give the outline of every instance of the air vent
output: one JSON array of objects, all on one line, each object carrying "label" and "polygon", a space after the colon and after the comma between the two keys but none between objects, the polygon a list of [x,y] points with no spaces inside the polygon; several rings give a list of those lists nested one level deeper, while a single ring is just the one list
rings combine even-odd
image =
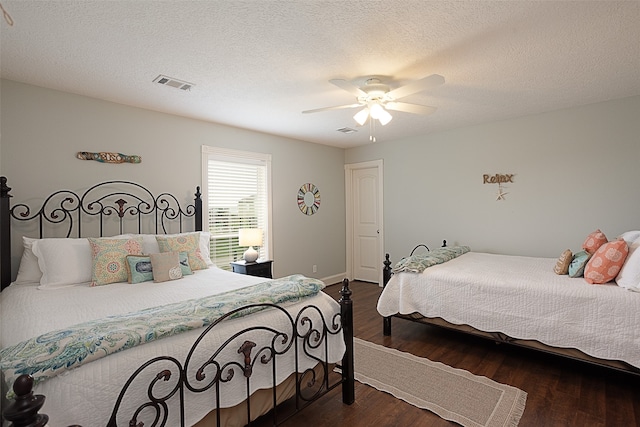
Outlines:
[{"label": "air vent", "polygon": [[344,127],[336,130],[339,132],[341,132],[345,134],[349,134],[357,132],[357,130],[350,128],[346,127]]},{"label": "air vent", "polygon": [[170,77],[164,75],[160,75],[154,79],[153,82],[182,90],[189,91],[194,84],[183,81]]}]

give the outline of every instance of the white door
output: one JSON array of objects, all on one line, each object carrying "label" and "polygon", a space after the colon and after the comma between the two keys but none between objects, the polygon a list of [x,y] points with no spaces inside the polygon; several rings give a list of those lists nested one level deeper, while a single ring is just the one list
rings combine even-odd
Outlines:
[{"label": "white door", "polygon": [[366,164],[350,165],[351,189],[346,193],[351,195],[347,201],[351,218],[347,220],[351,225],[351,267],[353,279],[377,283],[381,283],[382,261],[382,238],[381,229],[382,223],[381,188],[382,184],[380,178],[381,170],[381,164],[368,162]]}]

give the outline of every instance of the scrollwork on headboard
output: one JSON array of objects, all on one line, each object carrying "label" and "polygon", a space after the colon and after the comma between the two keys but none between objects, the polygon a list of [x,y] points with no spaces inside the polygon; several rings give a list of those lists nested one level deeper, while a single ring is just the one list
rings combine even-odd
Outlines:
[{"label": "scrollwork on headboard", "polygon": [[[47,230],[55,229],[57,237],[97,237],[116,234],[135,233],[165,234],[171,232],[202,231],[202,204],[200,187],[196,188],[194,203],[183,207],[178,199],[172,194],[164,192],[156,196],[144,186],[130,181],[116,180],[99,183],[80,193],[69,190],[56,191],[46,198],[37,211],[22,202],[10,207],[11,188],[7,186],[7,177],[0,177],[0,229],[2,233],[0,240],[0,257],[2,268],[2,288],[8,285],[11,279],[11,221],[25,222],[37,221],[38,237],[52,237],[47,234]],[[186,225],[187,218],[194,218],[194,225]],[[90,226],[94,228],[89,233],[85,229]]]}]

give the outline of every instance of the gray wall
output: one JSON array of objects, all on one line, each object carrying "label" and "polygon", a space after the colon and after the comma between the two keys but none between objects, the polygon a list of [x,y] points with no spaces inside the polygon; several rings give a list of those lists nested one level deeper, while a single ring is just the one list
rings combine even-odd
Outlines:
[{"label": "gray wall", "polygon": [[[273,155],[274,249],[274,273],[279,276],[297,272],[321,278],[338,278],[345,272],[344,164],[379,159],[384,161],[385,250],[396,260],[420,242],[436,247],[443,238],[454,244],[465,244],[477,251],[523,255],[556,257],[565,249],[577,250],[588,233],[599,227],[610,238],[630,229],[640,229],[640,199],[637,188],[640,178],[640,96],[394,141],[387,141],[345,150],[139,109],[9,81],[1,80],[0,174],[7,176],[14,195],[13,203],[38,198],[62,187],[74,189],[107,179],[122,178],[144,183],[155,191],[173,191],[190,200],[193,187],[200,184],[200,145],[209,145],[269,153]],[[144,157],[140,165],[110,165],[78,160],[73,157],[77,151],[116,151]],[[322,192],[322,206],[316,215],[308,217],[298,212],[295,199],[300,184],[313,182]],[[482,175],[495,173],[514,174],[514,182],[505,185],[505,201],[496,201],[497,184],[482,184]],[[318,273],[312,274],[313,264],[318,265]]]},{"label": "gray wall", "polygon": [[[274,274],[280,276],[296,273],[322,278],[343,276],[346,268],[345,259],[344,150],[160,113],[0,79],[1,101],[1,119],[0,174],[7,176],[13,195],[12,203],[37,200],[60,188],[78,190],[104,180],[123,179],[141,183],[154,192],[170,191],[187,201],[192,201],[195,187],[201,184],[201,145],[207,145],[272,154]],[[93,161],[82,161],[75,158],[77,151],[105,151],[141,155],[143,160],[141,164],[104,164]],[[321,190],[322,205],[314,216],[303,215],[297,207],[296,198],[299,187],[306,182],[313,182]],[[13,232],[13,254],[20,254],[20,236]],[[19,257],[14,257],[13,277]],[[314,263],[318,269],[317,273],[311,273]]]},{"label": "gray wall", "polygon": [[[354,163],[376,159],[384,159],[384,226],[386,250],[395,262],[420,242],[436,247],[444,238],[452,244],[469,245],[473,250],[507,254],[556,257],[565,249],[578,250],[588,233],[599,227],[611,240],[624,231],[640,229],[640,166],[640,97],[629,98],[470,127],[397,141],[380,141],[374,144],[346,150],[345,163]],[[505,185],[505,201],[496,201],[497,184],[483,184],[483,174],[514,174],[514,182]]]}]

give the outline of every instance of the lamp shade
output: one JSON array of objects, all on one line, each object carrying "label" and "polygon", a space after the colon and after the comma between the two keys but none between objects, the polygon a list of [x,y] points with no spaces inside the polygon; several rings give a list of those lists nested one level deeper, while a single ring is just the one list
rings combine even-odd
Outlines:
[{"label": "lamp shade", "polygon": [[261,246],[263,241],[263,233],[262,229],[239,229],[239,246]]},{"label": "lamp shade", "polygon": [[260,229],[239,229],[239,246],[248,246],[248,249],[244,252],[243,257],[246,263],[252,263],[256,261],[259,255],[257,251],[252,246],[261,246],[263,238],[263,231]]}]

